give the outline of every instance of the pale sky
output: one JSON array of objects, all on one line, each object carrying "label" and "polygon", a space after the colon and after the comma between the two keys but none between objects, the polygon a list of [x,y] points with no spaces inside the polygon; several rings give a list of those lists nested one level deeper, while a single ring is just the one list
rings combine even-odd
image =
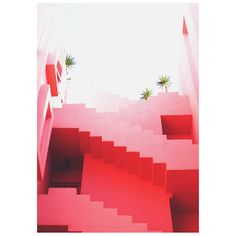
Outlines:
[{"label": "pale sky", "polygon": [[155,94],[159,91],[155,84],[159,76],[165,74],[171,76],[172,86],[171,91],[179,91],[178,63],[180,55],[180,42],[182,34],[182,20],[185,4],[135,3],[94,3],[92,4],[52,4],[51,9],[53,13],[64,40],[66,51],[76,58],[77,64],[74,68],[68,96],[68,100],[72,102],[84,102],[92,106],[97,93],[105,91],[132,99],[139,99],[141,92],[146,88],[151,88]]}]

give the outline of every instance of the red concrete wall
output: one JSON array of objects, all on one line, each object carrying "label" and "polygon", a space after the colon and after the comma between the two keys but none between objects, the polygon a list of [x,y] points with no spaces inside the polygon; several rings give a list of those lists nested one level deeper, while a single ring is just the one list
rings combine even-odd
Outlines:
[{"label": "red concrete wall", "polygon": [[192,115],[161,115],[161,119],[162,125],[163,134],[167,135],[167,139],[192,139]]},{"label": "red concrete wall", "polygon": [[168,170],[167,172],[166,187],[166,191],[169,192],[173,193],[173,197],[171,201],[172,211],[175,212],[193,212],[197,213],[199,208],[199,194],[198,196],[199,188],[199,174],[198,169],[194,170]]},{"label": "red concrete wall", "polygon": [[51,167],[51,182],[52,186],[57,187],[75,187],[79,190],[81,183],[82,172],[83,164],[83,153],[79,150],[79,144],[80,146],[78,134],[78,129],[68,128],[70,129],[53,129],[52,132],[50,144],[50,149],[52,150]]},{"label": "red concrete wall", "polygon": [[46,76],[47,82],[50,86],[51,95],[54,96],[58,96],[58,84],[56,71],[55,66],[54,64],[47,64],[46,67]]},{"label": "red concrete wall", "polygon": [[55,129],[55,127],[52,131],[51,140],[50,146],[52,151],[54,166],[54,168],[63,168],[65,158],[69,158],[72,166],[76,168],[78,165],[78,160],[81,155],[81,153],[79,149],[78,130],[79,129],[74,128],[62,129]]},{"label": "red concrete wall", "polygon": [[198,213],[191,212],[181,213],[183,212],[172,213],[172,219],[174,232],[199,232],[199,217]]}]

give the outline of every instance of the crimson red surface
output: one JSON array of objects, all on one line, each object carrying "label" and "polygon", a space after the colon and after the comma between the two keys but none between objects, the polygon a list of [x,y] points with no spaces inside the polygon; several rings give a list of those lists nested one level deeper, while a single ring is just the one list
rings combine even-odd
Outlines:
[{"label": "crimson red surface", "polygon": [[192,115],[161,115],[161,119],[162,125],[163,134],[167,135],[167,138],[170,139],[192,139],[191,133],[192,131]]},{"label": "crimson red surface", "polygon": [[54,64],[47,64],[46,67],[46,76],[47,82],[50,86],[51,95],[54,96],[58,96],[58,92],[57,77],[56,73],[55,66]]}]

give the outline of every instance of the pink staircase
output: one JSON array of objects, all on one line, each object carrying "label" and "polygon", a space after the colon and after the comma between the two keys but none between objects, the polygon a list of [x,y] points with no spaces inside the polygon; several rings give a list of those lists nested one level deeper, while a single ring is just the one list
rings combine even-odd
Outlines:
[{"label": "pink staircase", "polygon": [[[92,200],[104,201],[105,207],[112,207],[117,208],[119,214],[133,215],[133,221],[137,223],[147,223],[147,231],[158,231],[173,232],[170,205],[171,199],[171,209],[176,215],[180,214],[184,216],[191,212],[198,215],[198,145],[192,143],[191,139],[181,139],[186,136],[171,134],[174,139],[168,139],[163,133],[162,114],[167,117],[167,123],[173,121],[168,116],[182,115],[188,118],[191,114],[187,98],[176,93],[167,94],[152,97],[147,101],[130,102],[126,108],[122,108],[117,112],[103,112],[99,113],[93,108],[87,108],[82,104],[66,104],[61,108],[55,108],[53,128],[57,129],[78,128],[78,149],[85,155],[81,189],[81,193],[91,195]],[[173,127],[167,127],[166,131],[174,131]]]},{"label": "pink staircase", "polygon": [[50,228],[50,226],[68,226],[68,231],[71,232],[143,232],[147,231],[147,225],[144,223],[132,223],[132,217],[127,215],[126,216],[117,214],[117,209],[113,208],[104,208],[103,202],[91,201],[89,195],[76,195],[76,189],[70,188],[50,188],[47,194],[42,194],[38,196],[38,225],[42,227],[43,226]]},{"label": "pink staircase", "polygon": [[80,131],[78,132],[79,140],[79,147],[82,152],[86,153],[90,153],[93,157],[103,159],[103,161],[107,163],[112,163],[116,167],[123,169],[126,169],[127,172],[139,175],[143,179],[147,179],[155,184],[164,185],[164,183],[166,172],[166,163],[153,163],[153,157],[140,157],[140,152],[133,152],[127,151],[127,148],[123,146],[114,146],[114,142],[110,141],[102,141],[102,138],[99,136],[89,136],[89,132]]},{"label": "pink staircase", "polygon": [[[62,109],[54,109],[55,116],[54,127],[57,128],[61,128],[78,127],[80,131],[89,131],[91,136],[101,136],[103,141],[114,141],[115,146],[126,146],[128,151],[133,151],[140,152],[141,156],[153,158],[154,163],[160,163],[165,162],[167,165],[167,169],[194,169],[198,168],[198,145],[193,145],[191,140],[184,140],[180,139],[176,148],[179,144],[181,148],[174,149],[174,156],[167,152],[178,142],[175,140],[168,140],[165,134],[155,134],[153,131],[144,129],[142,125],[134,125],[130,120],[124,121],[119,121],[118,115],[103,113],[96,113],[96,109],[87,109],[81,105],[73,105],[65,104]],[[151,120],[155,120],[153,116]]]},{"label": "pink staircase", "polygon": [[[166,193],[163,186],[155,186],[149,181],[140,179],[138,174],[142,172],[142,176],[145,180],[150,178],[149,173],[139,169],[138,158],[138,153],[131,153],[126,155],[123,168],[127,168],[128,171],[124,171],[123,169],[119,169],[107,161],[107,163],[101,160],[102,156],[93,157],[89,154],[85,154],[81,191],[82,194],[89,194],[92,200],[103,201],[105,207],[112,207],[117,208],[118,214],[126,215],[132,215],[133,219],[133,222],[140,223],[147,223],[148,227],[148,231],[153,231],[157,232],[161,231],[166,232],[173,232],[172,226],[170,204],[170,195]],[[111,157],[114,158],[125,158],[122,156]]]}]

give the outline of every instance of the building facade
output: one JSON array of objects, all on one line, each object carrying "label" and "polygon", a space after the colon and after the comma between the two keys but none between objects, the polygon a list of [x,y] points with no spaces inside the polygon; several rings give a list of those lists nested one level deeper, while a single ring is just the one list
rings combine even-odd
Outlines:
[{"label": "building facade", "polygon": [[183,95],[176,92],[160,93],[156,96],[151,96],[147,101],[139,100],[134,101],[117,97],[115,101],[116,111],[109,112],[109,106],[114,106],[113,98],[105,97],[111,102],[105,107],[103,112],[88,107],[84,104],[69,104],[65,103],[67,83],[64,62],[66,53],[56,28],[56,24],[42,7],[38,12],[40,20],[38,24],[38,49],[37,53],[38,65],[38,82],[37,165],[38,207],[37,216],[38,232],[198,232],[199,204],[199,178],[198,111],[198,6],[190,4],[183,19],[183,56],[180,60],[179,66]]}]

